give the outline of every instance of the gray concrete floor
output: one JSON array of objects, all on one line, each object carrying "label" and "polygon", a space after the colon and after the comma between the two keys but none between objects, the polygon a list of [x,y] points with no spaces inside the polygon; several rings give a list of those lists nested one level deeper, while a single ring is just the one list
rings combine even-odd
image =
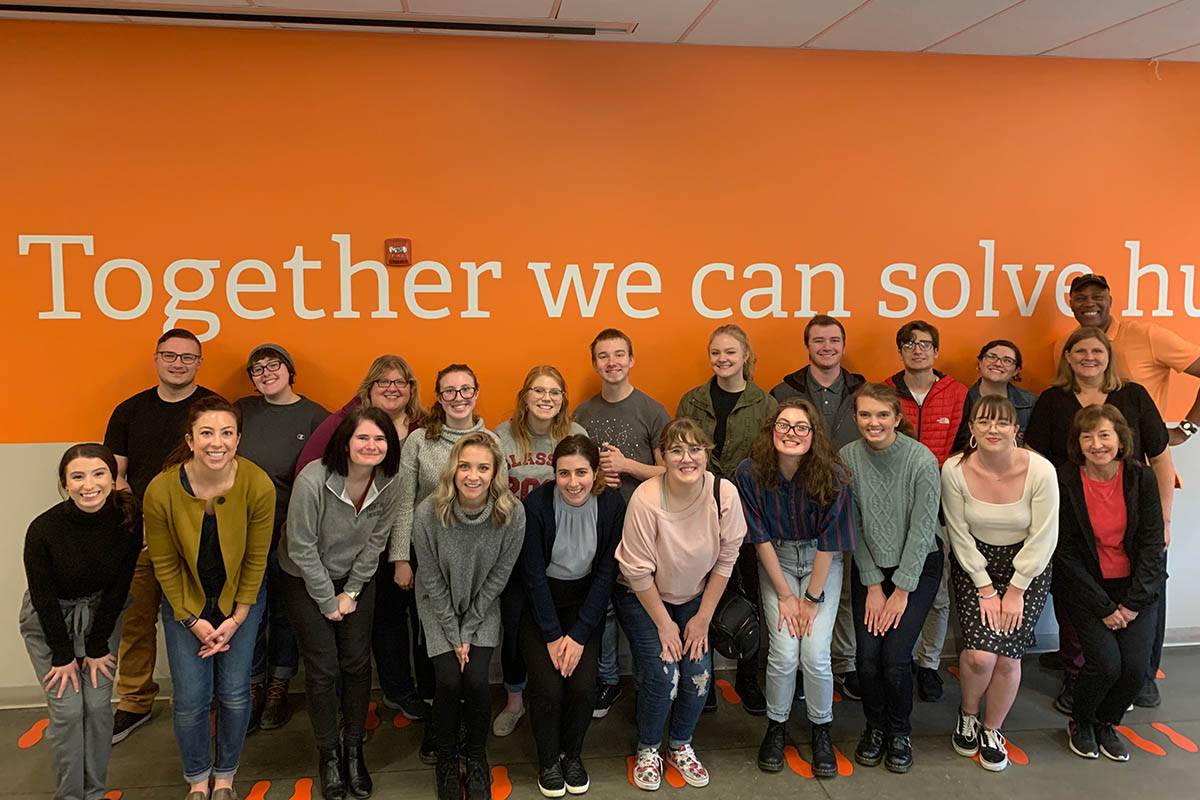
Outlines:
[{"label": "gray concrete floor", "polygon": [[[1034,657],[1026,658],[1022,688],[1004,729],[1007,738],[1027,754],[1028,764],[1013,763],[1004,773],[992,774],[954,753],[949,743],[959,694],[958,681],[943,667],[947,695],[939,704],[917,702],[913,720],[916,767],[904,776],[852,764],[852,753],[864,721],[859,703],[844,701],[835,703],[835,743],[854,771],[830,780],[806,779],[788,769],[771,776],[756,769],[755,757],[766,723],[721,698],[718,713],[703,716],[694,743],[713,780],[706,790],[670,787],[665,780],[659,794],[670,796],[703,792],[719,798],[893,798],[969,797],[973,800],[1053,797],[1135,798],[1142,794],[1188,798],[1200,796],[1200,754],[1185,750],[1152,724],[1158,723],[1200,744],[1200,649],[1174,648],[1165,654],[1160,688],[1164,701],[1160,709],[1134,709],[1124,722],[1136,734],[1163,749],[1159,756],[1130,745],[1131,760],[1124,764],[1079,759],[1066,748],[1065,719],[1050,707],[1061,674],[1039,668]],[[257,800],[318,800],[320,792],[296,781],[315,777],[315,747],[300,695],[292,696],[298,712],[283,729],[248,736],[237,783],[239,796]],[[109,777],[109,789],[122,792],[124,800],[181,800],[186,793],[171,727],[169,703],[159,702],[152,721],[114,748]],[[375,782],[377,798],[433,798],[433,771],[418,761],[420,723],[397,728],[390,714],[385,714],[367,742],[367,757]],[[589,730],[585,759],[591,778],[590,797],[645,798],[627,779],[626,758],[634,746],[633,697],[629,687],[607,718],[595,721]],[[42,709],[0,711],[0,767],[6,776],[0,796],[44,800],[53,796],[50,756],[44,741],[22,749],[17,741],[45,715]],[[526,718],[510,738],[488,740],[491,765],[506,768],[512,788],[507,796],[502,784],[493,787],[494,800],[537,798],[535,753]],[[789,729],[801,756],[808,758],[809,727],[802,707],[796,706]],[[496,711],[503,701],[498,687],[494,687]]]}]

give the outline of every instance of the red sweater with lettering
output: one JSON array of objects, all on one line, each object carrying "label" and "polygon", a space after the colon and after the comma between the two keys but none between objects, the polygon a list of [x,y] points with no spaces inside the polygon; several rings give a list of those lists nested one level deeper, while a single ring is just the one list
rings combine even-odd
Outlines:
[{"label": "red sweater with lettering", "polygon": [[919,406],[904,381],[904,371],[899,372],[886,379],[885,383],[896,388],[900,398],[903,413],[916,429],[916,438],[933,452],[940,467],[953,451],[953,443],[962,421],[967,391],[967,387],[956,380],[935,370],[936,381]]}]

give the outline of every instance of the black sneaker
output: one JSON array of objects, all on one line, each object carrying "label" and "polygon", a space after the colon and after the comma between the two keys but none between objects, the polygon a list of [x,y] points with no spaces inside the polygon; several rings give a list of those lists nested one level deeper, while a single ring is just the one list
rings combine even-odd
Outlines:
[{"label": "black sneaker", "polygon": [[143,713],[132,712],[119,709],[115,713],[112,740],[112,744],[116,744],[127,738],[133,730],[150,721],[153,712],[148,711]]},{"label": "black sneaker", "polygon": [[943,681],[937,670],[932,668],[918,667],[916,671],[917,688],[920,699],[927,702],[939,702],[944,696]]},{"label": "black sneaker", "polygon": [[435,770],[435,782],[438,800],[463,800],[463,786],[459,766],[456,761],[454,763],[438,764]]},{"label": "black sneaker", "polygon": [[1062,657],[1059,651],[1043,652],[1038,655],[1038,664],[1043,668],[1051,670],[1060,671],[1064,669]]},{"label": "black sneaker", "polygon": [[592,717],[597,719],[605,717],[621,695],[621,689],[619,685],[600,684],[598,691]]},{"label": "black sneaker", "polygon": [[481,758],[467,758],[465,762],[464,777],[466,800],[491,800],[491,778],[490,767],[485,756]]},{"label": "black sneaker", "polygon": [[793,702],[797,703],[805,702],[805,692],[802,677],[803,676],[797,673]]},{"label": "black sneaker", "polygon": [[815,777],[822,778],[834,778],[837,774],[837,759],[831,737],[832,723],[817,724],[812,723],[812,756],[811,767]]},{"label": "black sneaker", "polygon": [[1074,688],[1076,680],[1076,676],[1067,676],[1064,680],[1061,688],[1053,703],[1053,708],[1063,714],[1069,716],[1073,715],[1073,706]]},{"label": "black sneaker", "polygon": [[890,772],[902,774],[910,771],[914,762],[911,742],[909,736],[892,736],[888,743],[885,762],[885,766]]},{"label": "black sneaker", "polygon": [[1154,708],[1160,706],[1162,701],[1155,679],[1152,677],[1147,679],[1133,700],[1133,705],[1138,707],[1147,708]]},{"label": "black sneaker", "polygon": [[1090,724],[1080,724],[1073,719],[1068,723],[1069,746],[1072,752],[1081,757],[1091,759],[1098,759],[1099,753],[1094,727]]},{"label": "black sneaker", "polygon": [[980,738],[979,753],[981,766],[988,771],[998,772],[1006,768],[1009,762],[1006,746],[1006,740],[999,730],[983,728]]},{"label": "black sneaker", "polygon": [[553,765],[545,768],[540,771],[538,779],[538,788],[543,796],[549,798],[561,798],[567,793],[561,763],[556,761]]},{"label": "black sneaker", "polygon": [[861,765],[871,767],[877,766],[882,762],[884,755],[885,736],[883,732],[868,726],[864,731],[856,748],[855,759]]},{"label": "black sneaker", "polygon": [[767,709],[767,704],[765,696],[760,687],[756,676],[735,683],[735,690],[741,698],[741,705],[746,712],[753,716],[765,716]]},{"label": "black sneaker", "polygon": [[956,753],[965,757],[974,757],[980,750],[980,720],[978,714],[966,714],[960,706],[958,710],[958,718],[952,738],[953,747]]},{"label": "black sneaker", "polygon": [[765,772],[776,773],[782,770],[785,762],[784,749],[786,741],[786,723],[768,719],[767,729],[759,749],[757,759],[757,766]]},{"label": "black sneaker", "polygon": [[847,672],[834,674],[834,680],[843,698],[854,701],[861,701],[861,689],[858,677],[857,672],[852,670]]},{"label": "black sneaker", "polygon": [[[418,753],[419,760],[426,765],[431,765],[438,764],[437,744],[432,719],[427,717],[423,726],[424,729]],[[457,773],[457,764],[454,765]]]},{"label": "black sneaker", "polygon": [[414,692],[409,692],[393,699],[383,694],[383,705],[389,709],[400,712],[411,721],[423,721],[430,712],[429,706]]},{"label": "black sneaker", "polygon": [[1113,761],[1124,762],[1129,760],[1129,753],[1120,736],[1111,723],[1098,723],[1095,727],[1095,738],[1102,754]]},{"label": "black sneaker", "polygon": [[590,785],[590,779],[579,755],[574,756],[565,756],[562,762],[562,767],[567,791],[574,796],[585,793]]},{"label": "black sneaker", "polygon": [[711,713],[717,711],[718,703],[715,689],[711,682],[710,683],[702,711],[705,713]]}]

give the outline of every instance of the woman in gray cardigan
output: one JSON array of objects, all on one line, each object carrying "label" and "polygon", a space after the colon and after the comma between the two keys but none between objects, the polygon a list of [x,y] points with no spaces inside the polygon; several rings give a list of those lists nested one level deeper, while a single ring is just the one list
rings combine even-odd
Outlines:
[{"label": "woman in gray cardigan", "polygon": [[[334,431],[321,460],[309,463],[296,478],[289,505],[287,525],[278,549],[283,599],[305,664],[307,706],[318,747],[321,790],[324,800],[344,800],[348,792],[361,799],[370,796],[373,787],[362,752],[371,681],[370,653],[375,583],[379,557],[387,543],[397,504],[400,443],[391,419],[377,407],[359,407],[348,414]],[[344,731],[339,743],[338,710],[342,713]]]},{"label": "woman in gray cardigan", "polygon": [[490,771],[485,753],[490,713],[488,669],[493,649],[499,644],[501,627],[499,596],[511,574],[524,542],[525,511],[508,487],[501,453],[491,433],[479,431],[462,435],[452,449],[435,492],[416,507],[412,528],[412,545],[420,566],[416,573],[416,601],[437,683],[432,713],[437,747],[436,783],[439,800],[461,800],[464,786],[458,769],[457,734],[461,717],[466,723],[466,800],[490,799]]}]

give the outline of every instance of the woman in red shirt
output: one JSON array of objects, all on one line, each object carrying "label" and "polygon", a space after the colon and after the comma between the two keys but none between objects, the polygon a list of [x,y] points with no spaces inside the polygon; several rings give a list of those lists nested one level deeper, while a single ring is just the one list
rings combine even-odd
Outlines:
[{"label": "woman in red shirt", "polygon": [[1133,446],[1130,428],[1121,412],[1111,404],[1089,405],[1075,414],[1067,445],[1070,462],[1058,469],[1061,498],[1059,537],[1054,566],[1053,591],[1056,602],[1064,606],[1079,635],[1085,662],[1075,686],[1073,716],[1068,728],[1070,749],[1083,758],[1097,758],[1100,753],[1115,761],[1128,761],[1129,753],[1114,729],[1147,677],[1154,640],[1157,611],[1166,580],[1163,515],[1155,474],[1144,464],[1127,457]]}]

